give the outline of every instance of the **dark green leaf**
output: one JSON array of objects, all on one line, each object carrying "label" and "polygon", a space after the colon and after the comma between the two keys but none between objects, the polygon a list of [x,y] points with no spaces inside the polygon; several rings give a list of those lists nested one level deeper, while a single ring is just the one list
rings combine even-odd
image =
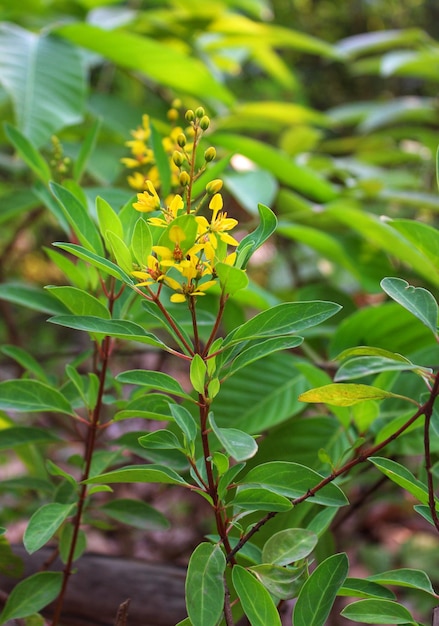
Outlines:
[{"label": "dark green leaf", "polygon": [[381,288],[394,300],[413,314],[437,336],[438,316],[438,305],[433,295],[427,290],[421,287],[413,287],[406,281],[399,278],[386,278],[381,281]]},{"label": "dark green leaf", "polygon": [[0,430],[0,450],[5,450],[24,445],[34,444],[51,443],[60,441],[58,437],[49,430],[41,428],[20,426],[15,426],[17,427],[4,428]]},{"label": "dark green leaf", "polygon": [[117,375],[116,379],[121,383],[137,385],[150,389],[167,393],[191,400],[190,396],[184,392],[180,384],[174,378],[167,374],[150,370],[128,370]]},{"label": "dark green leaf", "polygon": [[186,580],[186,604],[188,615],[193,626],[216,626],[223,612],[225,592],[223,577],[226,566],[226,560],[220,547],[203,542],[199,544],[192,554],[189,562]]},{"label": "dark green leaf", "polygon": [[411,472],[405,467],[393,460],[379,457],[370,457],[369,460],[372,463],[391,480],[401,487],[409,492],[423,504],[428,504],[428,491],[427,486],[415,478]]},{"label": "dark green leaf", "polygon": [[242,607],[252,626],[281,626],[281,622],[279,614],[275,605],[267,589],[248,571],[239,565],[234,565],[232,572],[232,579],[235,590],[241,602]]},{"label": "dark green leaf", "polygon": [[97,483],[154,483],[175,484],[185,486],[189,484],[178,474],[173,470],[165,466],[150,464],[152,465],[139,465],[126,467],[96,476],[85,481],[86,484]]},{"label": "dark green leaf", "polygon": [[358,622],[375,625],[379,623],[392,624],[417,625],[410,613],[405,607],[390,600],[376,599],[365,599],[353,603],[347,606],[341,613],[342,616],[353,621]]},{"label": "dark green leaf", "polygon": [[60,392],[44,383],[37,381],[26,379],[19,379],[0,382],[0,409],[28,412],[34,412],[51,411],[69,414],[70,416],[74,414],[68,401]]},{"label": "dark green leaf", "polygon": [[164,530],[169,528],[170,524],[164,515],[145,502],[138,500],[122,498],[113,500],[100,507],[108,516],[120,522],[142,530]]},{"label": "dark green leaf", "polygon": [[45,288],[64,304],[69,311],[79,316],[86,315],[106,319],[110,319],[111,315],[106,306],[94,296],[87,292],[78,288],[69,286],[49,286]]},{"label": "dark green leaf", "polygon": [[247,487],[243,488],[240,488],[230,504],[244,510],[251,511],[266,511],[285,512],[292,509],[292,505],[290,500],[284,496],[274,493],[268,489],[258,488]]},{"label": "dark green leaf", "polygon": [[44,159],[29,139],[22,134],[18,129],[9,124],[5,123],[5,131],[6,135],[20,156],[24,161],[41,180],[46,184],[48,183],[51,177],[50,168]]},{"label": "dark green leaf", "polygon": [[423,571],[415,569],[401,568],[402,569],[388,571],[378,574],[373,575],[368,577],[368,580],[384,585],[407,587],[424,591],[438,598],[432,586],[432,584],[427,574]]},{"label": "dark green leaf", "polygon": [[339,590],[337,595],[362,598],[378,598],[391,600],[395,598],[395,594],[381,584],[364,579],[350,578],[347,577],[343,585]]}]

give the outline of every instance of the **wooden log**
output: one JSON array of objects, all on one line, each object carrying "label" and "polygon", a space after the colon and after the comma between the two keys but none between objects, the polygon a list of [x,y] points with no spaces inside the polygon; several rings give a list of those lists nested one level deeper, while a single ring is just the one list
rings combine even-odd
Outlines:
[{"label": "wooden log", "polygon": [[[186,570],[182,568],[170,565],[151,564],[140,561],[93,554],[85,554],[74,565],[76,572],[71,576],[65,600],[62,621],[62,626],[114,626],[120,605],[129,599],[126,622],[128,626],[173,626],[186,617],[184,590]],[[44,548],[29,556],[22,547],[14,546],[12,551],[22,558],[25,564],[25,577],[38,571],[50,555],[50,550]],[[9,592],[17,584],[17,580],[0,575],[0,591]],[[58,560],[50,566],[50,571],[62,569],[62,564]],[[50,615],[50,606],[46,614]]]}]

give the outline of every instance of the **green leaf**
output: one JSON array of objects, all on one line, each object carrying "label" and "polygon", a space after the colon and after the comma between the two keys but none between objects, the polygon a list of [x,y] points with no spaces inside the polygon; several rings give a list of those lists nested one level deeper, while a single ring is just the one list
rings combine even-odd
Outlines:
[{"label": "green leaf", "polygon": [[38,177],[47,185],[51,177],[50,169],[47,163],[29,139],[23,135],[20,131],[13,126],[7,123],[4,124],[5,132],[7,137],[23,160]]},{"label": "green leaf", "polygon": [[433,295],[427,290],[421,287],[413,287],[405,280],[398,278],[384,278],[381,282],[382,289],[394,300],[413,314],[437,336],[438,316],[438,305]]},{"label": "green leaf", "polygon": [[234,295],[238,291],[247,287],[249,282],[248,276],[242,269],[220,262],[215,265],[215,270],[220,281],[221,287],[224,293],[230,296]]},{"label": "green leaf", "polygon": [[418,374],[423,375],[429,374],[432,370],[412,363],[403,357],[397,358],[386,358],[380,357],[366,356],[351,359],[341,366],[334,377],[335,382],[367,376],[386,371],[413,371]]},{"label": "green leaf", "polygon": [[342,616],[353,621],[369,624],[379,624],[377,623],[393,624],[416,625],[409,611],[401,605],[393,601],[380,599],[365,599],[353,603],[347,606],[340,614]]},{"label": "green leaf", "polygon": [[20,426],[0,429],[0,450],[5,450],[24,445],[50,443],[61,441],[58,437],[49,430],[40,428]]},{"label": "green leaf", "polygon": [[368,580],[384,585],[407,587],[424,591],[438,598],[432,586],[432,584],[427,574],[423,571],[415,569],[401,568],[402,569],[388,571],[370,576],[369,575]]},{"label": "green leaf", "polygon": [[146,264],[148,256],[151,254],[152,245],[153,243],[151,231],[146,221],[141,217],[139,217],[135,225],[131,241],[131,251],[135,259],[141,268]]},{"label": "green leaf", "polygon": [[299,590],[303,582],[305,570],[305,565],[293,568],[287,568],[265,563],[264,564],[252,566],[249,569],[265,587],[269,593],[280,599],[288,599],[296,597]]},{"label": "green leaf", "polygon": [[321,323],[338,312],[342,308],[337,304],[327,302],[314,301],[310,302],[288,302],[280,304],[258,314],[248,321],[231,332],[224,340],[223,347],[229,346],[245,340],[290,335]]},{"label": "green leaf", "polygon": [[251,626],[281,626],[281,622],[279,614],[275,605],[267,589],[249,572],[244,568],[239,565],[234,565],[232,572],[232,579],[235,590],[241,602],[243,610],[250,622]]},{"label": "green leaf", "polygon": [[338,591],[342,586],[346,578],[348,571],[348,560],[345,553],[333,555],[324,560],[314,571],[304,584],[299,594],[293,613],[293,620],[294,626],[324,626],[336,597]]},{"label": "green leaf", "polygon": [[84,481],[86,484],[99,483],[107,484],[108,483],[150,483],[173,484],[184,486],[189,486],[187,482],[178,474],[173,470],[165,466],[151,464],[149,465],[139,465],[126,467],[99,475]]},{"label": "green leaf", "polygon": [[130,273],[133,268],[133,264],[130,250],[129,249],[122,239],[112,232],[107,231],[106,236],[109,242],[113,255],[117,262],[118,266],[120,266],[124,272]]},{"label": "green leaf", "polygon": [[368,385],[344,383],[330,384],[304,392],[299,396],[299,400],[303,402],[322,403],[338,406],[351,406],[361,402],[372,400],[382,400],[388,398],[397,398],[406,400],[413,403],[414,401],[410,398]]},{"label": "green leaf", "polygon": [[0,382],[0,410],[10,410],[22,412],[39,412],[48,411],[64,413],[70,415],[75,415],[68,401],[60,392],[46,384],[41,382],[27,379],[19,379]]},{"label": "green leaf", "polygon": [[120,522],[142,530],[165,530],[169,528],[170,524],[164,515],[145,502],[132,499],[122,498],[113,500],[102,506],[100,510],[104,511],[108,516]]},{"label": "green leaf", "polygon": [[121,239],[123,239],[123,227],[120,218],[108,202],[99,196],[96,199],[96,209],[100,230],[103,237],[107,242],[107,232],[111,232]]},{"label": "green leaf", "polygon": [[368,460],[372,463],[383,473],[395,483],[410,493],[423,504],[428,504],[428,490],[425,484],[416,479],[410,471],[405,467],[393,460],[379,457],[370,457]]},{"label": "green leaf", "polygon": [[123,383],[137,385],[150,389],[153,389],[181,397],[186,399],[193,400],[190,396],[184,392],[180,384],[172,377],[167,374],[150,370],[128,370],[117,375],[116,380]]},{"label": "green leaf", "polygon": [[38,550],[50,540],[65,520],[73,511],[75,504],[69,504],[51,503],[42,506],[32,515],[27,526],[23,539],[24,546],[29,554],[32,554]]},{"label": "green leaf", "polygon": [[191,361],[190,368],[190,380],[193,387],[199,394],[204,395],[205,391],[205,385],[207,369],[206,363],[203,359],[200,354],[195,354]]},{"label": "green leaf", "polygon": [[237,267],[245,269],[249,260],[254,253],[273,233],[276,229],[277,225],[277,220],[276,216],[270,208],[262,204],[258,204],[259,220],[259,224],[255,230],[244,237],[240,242],[237,248]]},{"label": "green leaf", "polygon": [[33,614],[39,611],[52,602],[58,595],[61,589],[63,576],[62,572],[39,572],[18,583],[10,593],[3,610],[0,615],[0,624],[3,624],[9,620],[23,618]]},{"label": "green leaf", "polygon": [[256,453],[258,448],[256,441],[252,436],[244,432],[234,428],[219,428],[215,422],[213,413],[209,412],[209,421],[213,431],[217,438],[228,454],[238,462],[246,460],[253,457]]},{"label": "green leaf", "polygon": [[23,134],[38,147],[46,143],[53,134],[66,126],[78,123],[82,120],[85,107],[86,83],[86,68],[81,54],[77,47],[47,33],[38,35],[13,24],[3,23],[0,27],[0,71],[1,83],[11,98],[16,116],[18,127]]},{"label": "green leaf", "polygon": [[[264,463],[251,469],[244,478],[239,481],[240,484],[249,484],[253,486],[258,485],[277,493],[293,499],[302,497],[311,489],[321,482],[324,477],[308,467],[295,463],[278,461]],[[348,501],[342,491],[334,483],[329,483],[319,490],[315,494],[312,498],[312,502],[326,506],[344,506]]]},{"label": "green leaf", "polygon": [[33,374],[37,378],[43,382],[48,382],[47,375],[44,369],[32,355],[22,348],[12,345],[3,345],[0,349],[1,352],[13,359],[23,367],[28,372]]},{"label": "green leaf", "polygon": [[118,30],[104,30],[96,26],[81,22],[62,25],[57,28],[56,32],[78,45],[93,51],[103,56],[117,65],[142,73],[162,86],[170,87],[204,99],[207,93],[211,97],[230,104],[233,99],[227,89],[214,79],[213,75],[200,60],[189,56],[171,46],[147,37]]},{"label": "green leaf", "polygon": [[285,512],[290,510],[293,508],[289,499],[284,496],[274,493],[268,489],[247,487],[241,487],[233,499],[230,504],[246,511],[266,511]]},{"label": "green leaf", "polygon": [[262,562],[277,565],[288,565],[293,562],[298,561],[308,556],[313,550],[317,544],[318,540],[317,535],[309,530],[300,528],[289,528],[276,533],[269,538],[265,544],[262,551]]},{"label": "green leaf", "polygon": [[378,598],[391,600],[395,599],[395,594],[384,586],[366,579],[346,578],[345,582],[338,592],[337,596],[343,596],[364,598]]},{"label": "green leaf", "polygon": [[174,433],[168,430],[160,429],[142,436],[138,441],[141,446],[147,449],[180,449],[181,445],[178,439]]},{"label": "green leaf", "polygon": [[186,580],[186,604],[188,615],[193,626],[216,626],[223,612],[225,592],[223,577],[226,566],[226,561],[220,546],[214,546],[209,543],[204,542],[199,544],[192,554],[189,562]]},{"label": "green leaf", "polygon": [[74,244],[56,242],[53,245],[66,251],[95,267],[107,274],[116,278],[127,284],[132,285],[134,284],[134,280],[114,263],[102,256],[95,254],[84,247]]},{"label": "green leaf", "polygon": [[290,337],[277,337],[263,341],[257,341],[256,345],[239,352],[238,356],[233,361],[229,369],[227,369],[226,378],[230,377],[242,368],[270,354],[283,350],[287,350],[298,346],[302,344],[304,338],[296,336]]},{"label": "green leaf", "polygon": [[242,135],[225,133],[215,133],[214,138],[216,145],[222,146],[245,156],[263,169],[269,171],[282,183],[319,202],[326,202],[336,198],[336,192],[334,187],[312,169],[295,163],[289,155],[263,142]]},{"label": "green leaf", "polygon": [[63,303],[67,309],[76,315],[81,316],[86,315],[109,320],[111,315],[106,306],[94,296],[83,290],[76,287],[66,286],[47,286],[46,288],[49,292]]},{"label": "green leaf", "polygon": [[50,189],[58,201],[63,212],[65,218],[80,242],[87,250],[103,257],[104,253],[102,242],[97,227],[89,215],[84,207],[72,193],[64,187],[54,182],[50,183]]},{"label": "green leaf", "polygon": [[39,312],[48,313],[53,315],[60,314],[64,314],[68,312],[67,308],[42,290],[26,285],[15,283],[5,283],[0,286],[0,299],[2,299]]},{"label": "green leaf", "polygon": [[97,118],[93,123],[89,131],[86,135],[84,140],[82,141],[79,154],[75,160],[73,168],[73,172],[74,180],[79,183],[88,163],[90,157],[95,147],[101,126],[101,119]]},{"label": "green leaf", "polygon": [[172,350],[166,346],[155,336],[147,332],[139,325],[127,320],[106,319],[90,316],[61,315],[49,318],[49,322],[70,328],[104,336],[109,336],[121,339],[134,341],[161,348],[165,350]]},{"label": "green leaf", "polygon": [[[73,523],[67,523],[63,525],[59,534],[59,539],[58,546],[61,560],[65,564],[67,564],[69,556],[74,530]],[[80,558],[85,551],[87,546],[87,534],[81,529],[79,529],[76,539],[76,543],[73,556],[73,562]]]},{"label": "green leaf", "polygon": [[172,417],[183,433],[188,443],[194,442],[197,436],[198,429],[194,418],[190,412],[186,408],[181,405],[177,404],[170,404],[169,407],[171,411]]}]

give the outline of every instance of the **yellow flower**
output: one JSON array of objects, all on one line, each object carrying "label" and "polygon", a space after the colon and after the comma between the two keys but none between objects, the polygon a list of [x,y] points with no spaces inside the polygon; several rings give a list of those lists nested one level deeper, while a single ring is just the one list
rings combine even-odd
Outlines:
[{"label": "yellow flower", "polygon": [[133,173],[133,175],[128,176],[127,179],[130,186],[131,187],[139,191],[143,191],[145,189],[146,181],[144,175],[143,176],[139,171]]},{"label": "yellow flower", "polygon": [[169,223],[173,221],[177,217],[180,210],[184,208],[184,203],[182,197],[177,193],[172,199],[166,209],[162,211],[163,213],[163,217],[151,218],[147,221],[152,225],[163,227],[167,227]]},{"label": "yellow flower", "polygon": [[142,281],[136,285],[138,286],[147,286],[154,283],[161,281],[165,277],[162,271],[161,272],[159,261],[153,255],[149,255],[147,259],[147,265],[145,271],[133,271],[132,275]]},{"label": "yellow flower", "polygon": [[206,256],[212,261],[217,247],[217,235],[225,244],[236,246],[240,243],[227,232],[233,229],[239,222],[235,219],[227,217],[227,213],[222,211],[223,205],[223,200],[221,194],[216,193],[212,198],[208,206],[213,212],[210,224],[205,217],[201,216],[196,217],[198,224],[198,230],[199,240],[205,244]]},{"label": "yellow flower", "polygon": [[147,187],[147,191],[137,194],[138,202],[134,203],[133,206],[135,209],[141,212],[152,212],[160,208],[160,199],[151,181],[147,179],[146,183]]}]

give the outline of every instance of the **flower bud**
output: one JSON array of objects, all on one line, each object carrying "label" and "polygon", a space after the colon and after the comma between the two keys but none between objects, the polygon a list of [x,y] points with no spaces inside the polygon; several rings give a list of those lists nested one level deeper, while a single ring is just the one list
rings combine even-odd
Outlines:
[{"label": "flower bud", "polygon": [[200,119],[205,115],[205,111],[203,107],[199,106],[195,111],[195,116]]},{"label": "flower bud", "polygon": [[200,127],[203,131],[207,130],[210,124],[210,120],[208,116],[204,115],[200,120]]},{"label": "flower bud", "polygon": [[216,152],[215,148],[211,146],[212,147],[207,148],[204,154],[204,158],[206,162],[210,162],[213,161],[216,157]]},{"label": "flower bud", "polygon": [[223,186],[223,181],[220,179],[215,179],[211,181],[206,185],[206,192],[211,195],[218,193],[222,188]]},{"label": "flower bud", "polygon": [[195,114],[193,110],[189,109],[190,110],[187,110],[185,114],[185,118],[187,122],[193,122],[195,118]]},{"label": "flower bud", "polygon": [[176,109],[172,108],[170,109],[169,109],[167,113],[167,117],[169,121],[174,122],[178,119],[179,115],[178,111]]},{"label": "flower bud", "polygon": [[190,181],[190,176],[187,171],[182,171],[180,174],[179,179],[180,185],[182,185],[184,187],[188,185]]},{"label": "flower bud", "polygon": [[183,147],[186,145],[186,136],[183,134],[185,133],[180,133],[177,138],[177,142],[178,146]]},{"label": "flower bud", "polygon": [[182,105],[181,99],[177,98],[172,101],[171,106],[172,108],[179,109]]},{"label": "flower bud", "polygon": [[174,163],[177,167],[181,167],[184,161],[184,157],[183,153],[182,153],[177,150],[176,150],[173,152],[172,159]]}]

